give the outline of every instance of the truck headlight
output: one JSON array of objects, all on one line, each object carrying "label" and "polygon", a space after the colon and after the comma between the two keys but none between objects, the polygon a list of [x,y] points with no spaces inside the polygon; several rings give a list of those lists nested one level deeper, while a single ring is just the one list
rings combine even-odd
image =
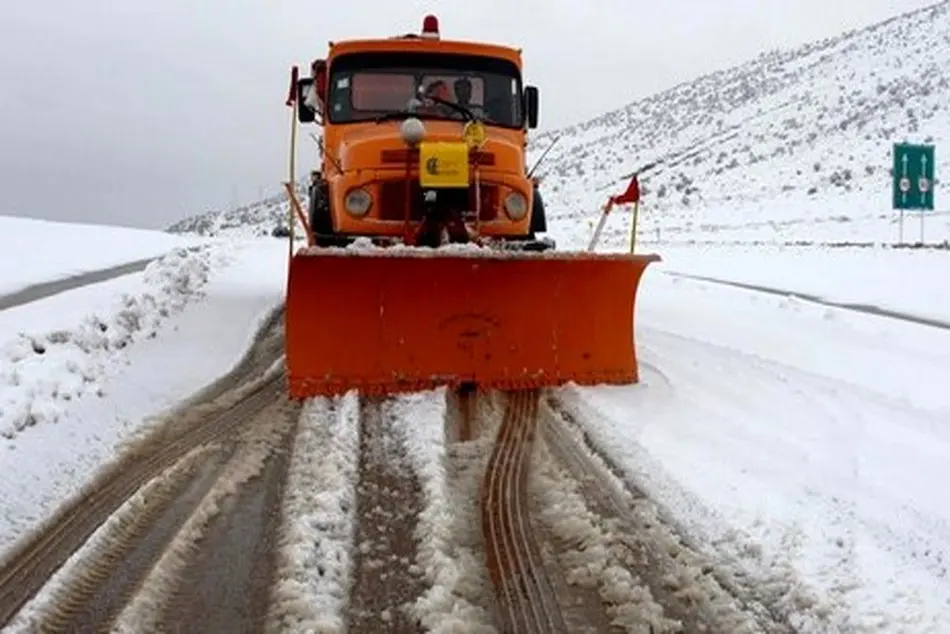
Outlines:
[{"label": "truck headlight", "polygon": [[368,191],[362,188],[355,188],[346,193],[344,200],[344,206],[347,212],[353,216],[358,217],[362,217],[366,215],[370,209],[372,204],[372,198]]},{"label": "truck headlight", "polygon": [[511,192],[504,198],[504,207],[507,214],[513,221],[519,221],[525,218],[527,214],[527,201],[524,195],[518,192]]}]

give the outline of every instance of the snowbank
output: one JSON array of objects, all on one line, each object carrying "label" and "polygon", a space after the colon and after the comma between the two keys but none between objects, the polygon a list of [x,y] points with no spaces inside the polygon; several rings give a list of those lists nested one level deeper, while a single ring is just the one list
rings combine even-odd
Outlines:
[{"label": "snowbank", "polygon": [[163,255],[173,249],[210,243],[207,239],[169,234],[165,232],[89,224],[57,222],[18,217],[0,216],[0,295],[6,295],[33,285]]},{"label": "snowbank", "polygon": [[[261,340],[257,354],[274,354],[274,338],[280,336],[280,321],[275,312],[282,302],[286,277],[286,244],[267,240],[212,247],[210,277],[177,315],[168,314],[151,339],[143,329],[132,334],[133,344],[120,349],[94,350],[88,358],[70,343],[53,346],[40,360],[31,356],[19,362],[37,370],[45,368],[62,369],[65,356],[100,371],[95,381],[104,396],[58,400],[55,404],[60,413],[56,424],[36,425],[11,440],[0,440],[0,497],[5,501],[0,510],[0,550],[46,522],[63,500],[80,493],[90,477],[112,460],[126,441],[172,414],[180,403],[203,388],[215,384],[222,375],[236,367],[264,327],[278,326]],[[19,339],[17,332],[27,323],[33,332],[75,332],[88,314],[96,314],[107,325],[121,302],[115,301],[123,292],[138,299],[147,294],[161,295],[142,273],[63,293],[23,306],[0,312],[0,339]],[[0,394],[20,393],[8,385],[0,389]],[[175,288],[174,275],[160,284]],[[40,374],[31,385],[45,385]]]},{"label": "snowbank", "polygon": [[54,423],[59,419],[65,403],[91,394],[104,396],[99,380],[106,365],[120,362],[124,349],[139,340],[156,337],[163,323],[172,315],[179,313],[186,304],[201,297],[212,268],[224,264],[227,258],[221,251],[204,246],[191,249],[180,248],[149,265],[142,276],[142,288],[133,293],[124,293],[107,308],[88,313],[81,323],[72,328],[44,331],[23,331],[0,347],[0,435],[9,440],[35,425]]}]

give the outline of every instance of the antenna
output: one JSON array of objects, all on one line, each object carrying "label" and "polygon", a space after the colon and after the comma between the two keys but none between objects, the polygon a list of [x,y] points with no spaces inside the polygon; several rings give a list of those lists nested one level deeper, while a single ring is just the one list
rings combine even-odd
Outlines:
[{"label": "antenna", "polygon": [[541,163],[544,159],[548,153],[557,143],[560,139],[562,135],[558,135],[554,140],[542,154],[531,169],[528,171],[527,177],[530,179],[537,168]]},{"label": "antenna", "polygon": [[326,153],[323,145],[322,138],[318,137],[312,132],[310,132],[309,135],[316,145],[321,155],[325,155],[328,160],[330,161],[341,175],[343,171],[341,164],[332,156]]}]

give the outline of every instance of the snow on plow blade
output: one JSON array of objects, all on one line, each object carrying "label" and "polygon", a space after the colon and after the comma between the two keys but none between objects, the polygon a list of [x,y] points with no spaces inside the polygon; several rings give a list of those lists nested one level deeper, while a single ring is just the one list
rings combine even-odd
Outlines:
[{"label": "snow on plow blade", "polygon": [[638,379],[633,322],[637,286],[646,267],[660,257],[617,254],[504,252],[489,250],[415,250],[394,248],[382,250],[309,249],[291,257],[286,304],[286,361],[292,398],[342,394],[353,388],[368,394],[390,394],[472,382],[484,388],[513,389],[559,385],[571,381],[586,385],[635,383]]}]

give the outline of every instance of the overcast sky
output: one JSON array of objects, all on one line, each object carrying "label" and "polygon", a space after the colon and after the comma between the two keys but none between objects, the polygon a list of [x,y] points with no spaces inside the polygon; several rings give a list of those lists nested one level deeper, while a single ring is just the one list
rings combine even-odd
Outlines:
[{"label": "overcast sky", "polygon": [[[193,213],[248,202],[278,190],[286,172],[290,110],[284,107],[290,65],[323,56],[328,39],[416,32],[426,11],[439,15],[443,36],[482,39],[521,46],[524,50],[527,81],[540,87],[542,128],[581,121],[698,75],[743,61],[768,48],[808,42],[931,4],[933,0],[584,0],[376,1],[322,2],[311,0],[9,0],[0,14],[0,214],[160,228]],[[598,89],[578,91],[597,82]]]}]

